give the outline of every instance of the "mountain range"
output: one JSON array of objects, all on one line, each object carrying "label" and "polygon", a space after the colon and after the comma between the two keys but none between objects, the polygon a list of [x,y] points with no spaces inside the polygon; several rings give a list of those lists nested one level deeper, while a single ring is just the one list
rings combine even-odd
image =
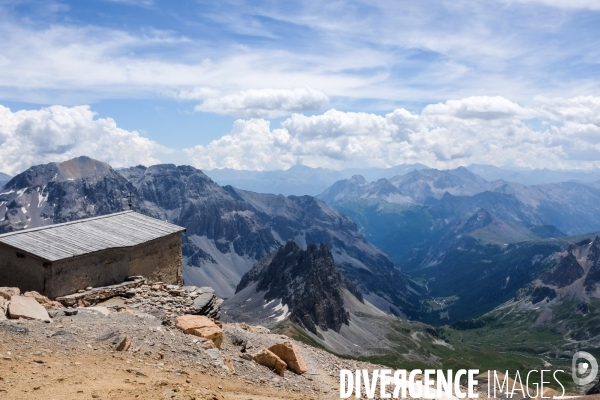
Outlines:
[{"label": "mountain range", "polygon": [[[342,213],[351,217],[368,240],[383,250],[400,269],[428,289],[420,310],[409,317],[437,324],[480,316],[513,297],[517,291],[539,276],[549,267],[541,260],[565,249],[571,242],[570,236],[600,231],[600,191],[595,183],[567,182],[536,185],[528,185],[500,180],[490,182],[462,167],[452,170],[424,169],[410,172],[404,175],[369,182],[360,175],[337,182],[317,196]],[[474,286],[463,284],[472,281]]]},{"label": "mountain range", "polygon": [[[186,227],[187,231],[183,238],[184,278],[190,284],[212,286],[222,298],[232,297],[243,275],[264,257],[291,239],[303,250],[311,244],[325,243],[332,253],[336,268],[373,305],[386,312],[437,324],[480,315],[492,309],[532,281],[547,267],[540,260],[563,250],[569,243],[567,236],[600,230],[600,188],[577,181],[529,186],[500,180],[490,182],[462,167],[452,170],[418,169],[414,166],[401,166],[406,173],[370,182],[358,175],[336,182],[317,196],[287,196],[252,192],[227,185],[221,187],[201,171],[189,166],[159,165],[148,167],[140,166],[115,170],[108,165],[85,156],[65,162],[34,166],[11,179],[0,193],[0,233],[120,211],[126,207],[126,195],[132,193],[134,210]],[[460,283],[464,281],[479,282],[474,291]]]},{"label": "mountain range", "polygon": [[[338,180],[348,179],[355,175],[360,175],[370,182],[406,174],[412,171],[430,168],[422,164],[403,164],[389,168],[348,168],[339,171],[325,168],[313,168],[299,164],[285,170],[261,171],[252,171],[228,169],[216,169],[204,171],[211,178],[222,185],[229,185],[242,189],[262,193],[269,193],[289,195],[310,195],[315,196],[321,193]],[[473,164],[465,167],[469,171],[488,181],[501,180],[528,185],[577,181],[587,183],[600,182],[600,170],[564,170],[500,168],[490,165]]]},{"label": "mountain range", "polygon": [[391,177],[414,170],[429,168],[421,164],[403,164],[390,168],[346,169],[339,171],[323,168],[313,168],[299,164],[285,170],[263,171],[252,171],[228,169],[215,169],[204,172],[211,178],[223,185],[230,185],[242,189],[260,193],[270,193],[288,195],[309,195],[314,196],[320,193],[336,181],[350,177],[356,174],[360,174],[370,179],[378,179],[382,177]]},{"label": "mountain range", "polygon": [[385,311],[403,315],[403,310],[418,308],[420,286],[403,276],[382,251],[368,242],[358,231],[353,221],[314,197],[260,194],[242,190],[229,186],[220,186],[194,167],[169,165],[140,166],[117,170],[104,163],[85,157],[81,157],[65,162],[34,166],[11,179],[4,187],[0,196],[0,232],[4,232],[62,222],[120,211],[126,207],[128,193],[133,194],[133,210],[186,227],[187,231],[183,238],[184,276],[186,283],[198,286],[212,286],[220,297],[231,298],[242,276],[260,259],[291,238],[303,248],[312,243],[326,243],[331,250],[338,269],[350,281],[356,284],[370,302]]},{"label": "mountain range", "polygon": [[567,182],[527,186],[522,184],[498,180],[490,182],[460,166],[454,170],[437,170],[433,169],[413,171],[403,175],[371,182],[359,176],[337,182],[317,197],[353,219],[368,239],[388,254],[397,265],[404,264],[408,256],[451,224],[468,218],[480,209],[486,210],[492,218],[488,224],[472,231],[472,235],[487,243],[506,244],[531,239],[578,234],[600,230],[600,211],[597,205],[600,200],[600,189],[594,184],[585,184],[578,182]]}]

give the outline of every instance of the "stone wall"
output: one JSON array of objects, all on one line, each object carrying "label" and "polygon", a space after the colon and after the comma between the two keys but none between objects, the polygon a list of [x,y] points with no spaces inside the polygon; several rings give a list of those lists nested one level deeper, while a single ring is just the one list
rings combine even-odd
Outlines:
[{"label": "stone wall", "polygon": [[22,292],[29,291],[36,291],[42,293],[45,291],[45,283],[50,273],[49,265],[44,266],[43,261],[28,254],[22,253],[10,246],[0,243],[0,286],[19,287]]},{"label": "stone wall", "polygon": [[166,237],[136,246],[129,252],[130,256],[128,276],[143,276],[149,280],[154,282],[159,281],[170,284],[182,284],[182,257],[181,234],[176,233]]},{"label": "stone wall", "polygon": [[26,254],[24,258],[17,257],[16,249],[0,244],[0,286],[18,286],[22,291],[35,290],[51,298],[71,294],[87,287],[95,287],[113,285],[125,281],[127,277],[141,275],[153,281],[160,281],[170,284],[181,284],[182,268],[181,241],[180,232],[130,248],[109,249],[81,256],[46,264],[42,261]]},{"label": "stone wall", "polygon": [[129,276],[128,272],[129,266],[129,248],[120,248],[118,249],[110,249],[64,260],[58,261],[53,263],[51,269],[51,276],[46,285],[46,289],[43,294],[51,298],[62,296],[76,292],[81,289],[88,287],[106,286],[122,282]]}]

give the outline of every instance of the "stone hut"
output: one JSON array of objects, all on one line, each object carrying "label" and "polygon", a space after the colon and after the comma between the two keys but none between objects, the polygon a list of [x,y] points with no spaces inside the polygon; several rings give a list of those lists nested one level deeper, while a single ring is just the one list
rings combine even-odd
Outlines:
[{"label": "stone hut", "polygon": [[154,281],[176,284],[182,281],[182,261],[181,234],[185,229],[175,225],[131,211],[130,211],[43,227],[24,230],[0,235],[0,286],[17,286],[23,291],[35,290],[51,298],[70,294],[89,286],[96,287],[120,283],[130,276],[141,275]]}]

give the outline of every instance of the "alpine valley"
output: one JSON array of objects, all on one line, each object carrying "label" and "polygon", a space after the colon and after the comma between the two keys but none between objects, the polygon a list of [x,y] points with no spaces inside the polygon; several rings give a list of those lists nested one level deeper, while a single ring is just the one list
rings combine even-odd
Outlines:
[{"label": "alpine valley", "polygon": [[[183,226],[184,283],[212,287],[224,300],[222,318],[227,321],[257,323],[336,353],[397,367],[424,366],[526,370],[546,365],[567,366],[574,348],[600,348],[600,238],[600,176],[595,172],[565,171],[513,171],[478,164],[451,170],[430,169],[419,164],[383,169],[334,171],[297,166],[287,171],[254,172],[227,170],[208,171],[213,179],[194,167],[169,165],[137,166],[118,170],[86,156],[67,161],[35,166],[7,180],[0,192],[0,233],[123,211],[127,206],[127,195],[133,195],[133,210]],[[270,190],[287,195],[264,193]]]}]

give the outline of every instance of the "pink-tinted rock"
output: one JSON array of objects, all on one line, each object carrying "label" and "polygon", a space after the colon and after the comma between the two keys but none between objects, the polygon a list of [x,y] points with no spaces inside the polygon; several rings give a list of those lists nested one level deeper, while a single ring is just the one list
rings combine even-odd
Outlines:
[{"label": "pink-tinted rock", "polygon": [[176,327],[180,329],[186,334],[190,334],[211,340],[217,348],[220,348],[223,340],[223,330],[207,317],[194,315],[184,315],[176,318]]},{"label": "pink-tinted rock", "polygon": [[56,309],[63,308],[63,306],[60,302],[51,300],[47,297],[42,295],[39,293],[35,291],[28,291],[23,294],[24,297],[32,297],[40,304],[45,308],[48,309]]},{"label": "pink-tinted rock", "polygon": [[288,365],[275,354],[269,350],[264,348],[258,352],[251,357],[259,364],[266,366],[275,370],[280,376],[284,376],[285,369]]},{"label": "pink-tinted rock", "polygon": [[279,344],[272,346],[268,349],[275,354],[280,358],[286,363],[288,367],[298,374],[303,374],[308,370],[305,362],[299,350],[296,345],[289,341]]},{"label": "pink-tinted rock", "polygon": [[9,317],[13,319],[23,318],[25,319],[45,321],[50,321],[50,318],[45,308],[41,305],[32,297],[28,297],[13,295],[11,298],[8,310]]}]

